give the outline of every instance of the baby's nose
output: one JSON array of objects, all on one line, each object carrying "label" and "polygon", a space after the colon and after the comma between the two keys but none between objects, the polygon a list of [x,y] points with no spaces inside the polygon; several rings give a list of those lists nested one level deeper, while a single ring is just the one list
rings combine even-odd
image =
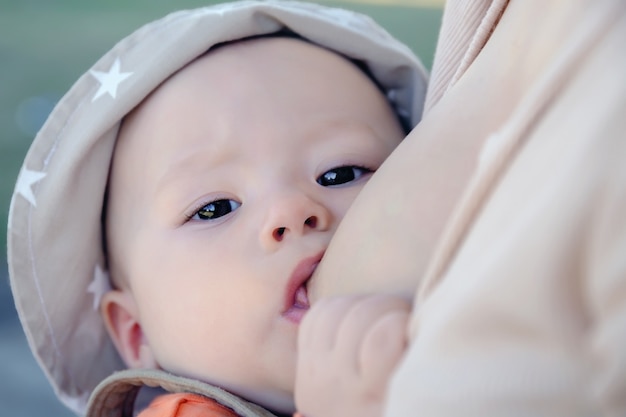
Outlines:
[{"label": "baby's nose", "polygon": [[261,239],[267,247],[272,247],[286,239],[304,235],[311,232],[327,230],[330,224],[331,218],[330,210],[324,205],[303,194],[285,196],[274,200],[268,210],[267,216],[261,232]]},{"label": "baby's nose", "polygon": [[[278,242],[282,241],[283,237],[287,231],[290,231],[290,229],[284,226],[280,226],[275,228],[272,233],[272,237]],[[306,228],[317,229],[318,220],[317,216],[313,215],[305,219],[302,229],[303,233]],[[299,230],[294,228],[293,230]]]}]

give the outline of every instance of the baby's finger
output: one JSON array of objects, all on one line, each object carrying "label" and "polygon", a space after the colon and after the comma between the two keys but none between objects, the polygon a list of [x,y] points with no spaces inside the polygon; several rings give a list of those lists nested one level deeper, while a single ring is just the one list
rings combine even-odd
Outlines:
[{"label": "baby's finger", "polygon": [[407,345],[407,328],[410,315],[408,311],[396,310],[387,313],[380,317],[370,328],[363,341],[359,355],[359,370],[361,375],[365,378],[371,381],[387,381],[403,355]]},{"label": "baby's finger", "polygon": [[360,299],[346,313],[337,330],[335,347],[334,348],[337,359],[343,361],[348,364],[358,373],[360,368],[360,353],[362,345],[371,329],[374,324],[383,317],[392,312],[402,312],[407,314],[410,310],[410,303],[404,299],[398,297],[386,295],[375,295]]},{"label": "baby's finger", "polygon": [[320,351],[330,351],[335,345],[341,322],[351,308],[362,297],[356,296],[342,296],[338,297],[331,297],[319,300],[307,313],[300,324],[298,340],[298,348],[300,352],[313,350]]}]

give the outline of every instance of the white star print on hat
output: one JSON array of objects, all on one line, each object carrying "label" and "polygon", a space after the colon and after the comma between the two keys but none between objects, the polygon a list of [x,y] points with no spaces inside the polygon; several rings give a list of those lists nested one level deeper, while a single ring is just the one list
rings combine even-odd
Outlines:
[{"label": "white star print on hat", "polygon": [[32,206],[36,206],[36,200],[32,190],[31,186],[45,177],[46,173],[43,172],[33,171],[23,168],[19,176],[16,187],[16,193],[24,197]]},{"label": "white star print on hat", "polygon": [[97,264],[94,271],[93,279],[89,286],[87,292],[93,294],[93,309],[98,310],[101,300],[104,294],[112,289],[108,273],[104,270]]},{"label": "white star print on hat", "polygon": [[100,82],[100,87],[94,96],[92,102],[96,100],[106,93],[115,99],[119,85],[125,80],[133,74],[133,72],[120,72],[120,66],[121,66],[119,58],[116,58],[108,72],[105,72],[90,70],[90,74]]}]

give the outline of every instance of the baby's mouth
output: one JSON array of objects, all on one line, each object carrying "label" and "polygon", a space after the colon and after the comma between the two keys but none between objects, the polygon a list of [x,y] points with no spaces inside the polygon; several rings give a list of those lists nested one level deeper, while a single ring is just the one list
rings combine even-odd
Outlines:
[{"label": "baby's mouth", "polygon": [[290,321],[298,325],[310,307],[308,296],[307,286],[310,276],[301,284],[301,285],[297,287],[293,295],[291,303],[284,311],[282,315]]},{"label": "baby's mouth", "polygon": [[295,268],[289,279],[285,293],[285,301],[282,316],[294,323],[298,325],[310,307],[307,285],[313,274],[323,255],[323,252],[313,256],[302,260]]}]

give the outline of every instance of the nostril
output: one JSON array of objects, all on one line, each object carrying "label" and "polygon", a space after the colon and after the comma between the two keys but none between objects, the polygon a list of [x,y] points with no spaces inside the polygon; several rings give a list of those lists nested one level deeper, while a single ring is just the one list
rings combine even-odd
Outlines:
[{"label": "nostril", "polygon": [[280,228],[276,228],[273,233],[273,236],[276,241],[281,241],[285,232],[285,227],[278,227]]},{"label": "nostril", "polygon": [[305,225],[306,225],[312,228],[316,228],[317,224],[317,217],[315,216],[311,216],[305,220]]}]

